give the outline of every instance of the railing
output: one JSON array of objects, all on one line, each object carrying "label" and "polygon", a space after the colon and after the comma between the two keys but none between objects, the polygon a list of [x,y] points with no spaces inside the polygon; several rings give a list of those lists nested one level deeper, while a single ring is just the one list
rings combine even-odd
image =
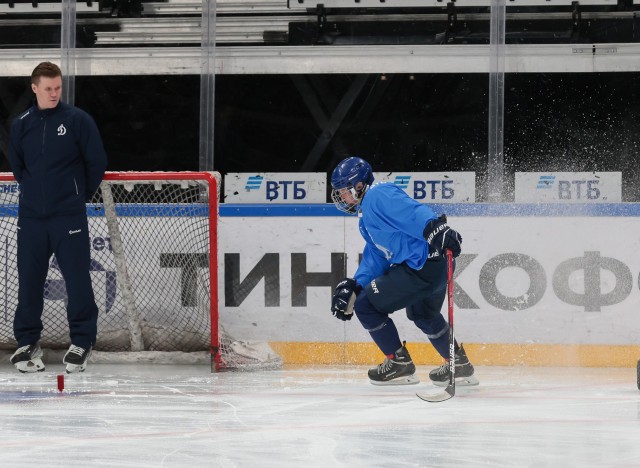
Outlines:
[{"label": "railing", "polygon": [[[217,0],[216,41],[218,45],[281,44],[293,45],[328,44],[347,44],[354,45],[372,43],[371,35],[378,44],[392,43],[440,44],[461,42],[468,43],[487,43],[491,0],[275,0]],[[141,2],[133,15],[118,9],[118,0],[99,2],[77,2],[77,28],[81,35],[77,47],[166,46],[183,46],[201,44],[200,17],[203,3],[197,0],[178,0]],[[635,37],[621,37],[632,33],[638,28],[627,28],[627,32],[619,31],[617,39],[602,41],[598,35],[607,22],[636,24],[640,1],[596,0],[506,0],[507,13],[506,20],[512,24],[506,38],[520,43],[579,42],[637,42]],[[57,36],[49,30],[60,25],[61,2],[0,1],[0,46],[4,48],[53,47],[60,44],[46,44]],[[323,36],[324,31],[330,29],[331,35]],[[597,26],[592,28],[593,20],[599,20]],[[407,27],[398,28],[394,24],[403,24]],[[393,32],[385,36],[385,28]],[[26,35],[25,28],[34,30]],[[388,36],[395,36],[391,43]]]}]

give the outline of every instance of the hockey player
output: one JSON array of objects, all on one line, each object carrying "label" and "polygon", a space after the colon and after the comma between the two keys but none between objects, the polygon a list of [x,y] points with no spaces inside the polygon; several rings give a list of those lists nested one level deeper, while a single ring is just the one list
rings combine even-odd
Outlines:
[{"label": "hockey player", "polygon": [[[349,157],[338,164],[331,176],[332,199],[338,209],[351,214],[359,214],[359,231],[366,242],[361,262],[353,278],[346,278],[337,285],[332,300],[332,314],[343,321],[352,319],[353,311],[386,358],[383,363],[367,371],[371,383],[377,385],[391,385],[414,384],[420,382],[415,375],[415,366],[405,345],[401,340],[390,314],[399,309],[406,308],[407,317],[425,333],[439,354],[448,361],[448,325],[441,313],[447,287],[447,264],[445,250],[450,248],[455,258],[460,254],[462,238],[459,233],[449,227],[445,216],[437,217],[429,207],[410,198],[401,188],[391,183],[381,183],[372,186],[374,180],[372,168],[369,163],[359,157]],[[467,357],[463,346],[455,342],[456,385],[475,385],[479,382],[474,376],[474,369]],[[449,365],[446,361],[441,367],[430,372],[429,377],[436,386],[447,386],[449,379]]]},{"label": "hockey player", "polygon": [[60,67],[52,63],[44,61],[32,71],[31,87],[36,99],[33,106],[17,118],[12,124],[8,157],[12,171],[20,187],[17,245],[18,303],[13,325],[17,348],[10,360],[20,372],[43,372],[42,351],[38,343],[42,330],[43,296],[50,258],[54,253],[65,281],[68,299],[67,308],[71,345],[63,359],[67,372],[83,371],[96,339],[98,310],[94,298],[90,276],[90,250],[86,204],[98,189],[107,165],[107,159],[101,138],[95,122],[86,112],[61,102],[62,79]]}]

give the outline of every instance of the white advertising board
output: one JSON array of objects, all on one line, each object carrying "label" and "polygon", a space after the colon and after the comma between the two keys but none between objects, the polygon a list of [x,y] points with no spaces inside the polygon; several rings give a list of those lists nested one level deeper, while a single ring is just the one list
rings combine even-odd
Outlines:
[{"label": "white advertising board", "polygon": [[[630,252],[640,251],[640,239],[637,235],[638,217],[615,216],[606,218],[607,230],[602,229],[602,219],[592,217],[496,216],[449,216],[449,223],[463,235],[463,253],[457,260],[455,283],[456,332],[462,341],[474,343],[604,344],[611,345],[637,344],[640,334],[640,286],[639,282],[640,264]],[[232,335],[248,340],[298,342],[369,342],[370,338],[356,319],[345,323],[335,319],[329,309],[334,286],[344,275],[353,276],[364,244],[358,231],[358,217],[328,216],[253,216],[245,217],[223,216],[218,224],[219,304],[221,322]],[[149,294],[138,305],[146,315],[168,310],[175,318],[199,312],[193,307],[183,308],[181,301],[182,284],[178,277],[160,266],[160,255],[175,254],[179,239],[193,235],[173,228],[172,218],[154,218],[152,230],[139,226],[136,239],[123,239],[135,250],[137,243],[154,243],[158,248],[149,256],[137,254],[129,266],[131,276],[144,275],[153,269],[159,279],[156,287],[173,292],[171,301]],[[117,315],[127,320],[112,277],[116,274],[107,231],[94,233],[91,239],[93,284],[102,317]],[[59,272],[53,267],[49,274],[45,306],[63,307],[65,298],[54,285],[61,280]],[[425,336],[406,318],[403,310],[392,315],[403,339],[423,341]],[[10,334],[11,314],[5,314],[5,320],[0,319],[0,330]],[[0,282],[0,293],[7,299],[16,292],[6,290]],[[156,234],[159,229],[172,235],[158,238]],[[141,223],[132,217],[122,223]],[[611,242],[610,233],[616,232],[615,242]]]},{"label": "white advertising board", "polygon": [[[455,279],[456,331],[461,340],[474,343],[607,344],[635,344],[640,336],[640,292],[638,282],[640,263],[627,253],[640,250],[636,218],[607,217],[607,230],[598,219],[583,217],[450,217],[450,224],[463,234],[463,254],[458,258]],[[341,342],[350,341],[369,342],[370,338],[356,319],[345,323],[335,319],[329,311],[333,289],[331,271],[341,267],[333,256],[346,254],[347,277],[354,274],[363,245],[355,217],[223,217],[220,226],[220,287],[222,320],[234,335],[256,340]],[[403,339],[423,341],[425,336],[407,320],[404,310],[392,315]],[[617,232],[615,243],[608,238],[611,232]]]},{"label": "white advertising board", "polygon": [[412,198],[423,203],[475,203],[475,172],[374,172],[375,182],[391,182],[399,186]]},{"label": "white advertising board", "polygon": [[515,202],[520,203],[618,203],[622,201],[622,172],[515,172]]},{"label": "white advertising board", "polygon": [[224,202],[229,203],[327,203],[327,173],[230,173],[224,176]]}]

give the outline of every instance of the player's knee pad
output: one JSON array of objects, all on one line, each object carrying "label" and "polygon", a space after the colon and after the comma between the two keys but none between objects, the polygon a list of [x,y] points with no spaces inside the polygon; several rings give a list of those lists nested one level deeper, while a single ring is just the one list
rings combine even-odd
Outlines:
[{"label": "player's knee pad", "polygon": [[447,323],[442,315],[441,315],[428,319],[420,318],[422,319],[413,320],[417,327],[421,330],[431,339],[436,339],[438,338],[447,332],[449,328]]},{"label": "player's knee pad", "polygon": [[388,314],[381,312],[375,308],[368,298],[366,293],[362,292],[358,296],[356,300],[354,309],[357,317],[366,330],[371,331],[383,325],[386,321],[388,317]]}]

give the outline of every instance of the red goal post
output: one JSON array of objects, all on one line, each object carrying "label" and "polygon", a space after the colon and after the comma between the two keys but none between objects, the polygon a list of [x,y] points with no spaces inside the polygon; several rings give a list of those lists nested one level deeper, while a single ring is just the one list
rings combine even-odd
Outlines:
[{"label": "red goal post", "polygon": [[[209,352],[212,371],[279,367],[282,361],[264,344],[237,340],[227,335],[221,325],[218,310],[218,209],[220,174],[215,172],[108,172],[95,196],[87,205],[91,254],[91,273],[94,292],[99,309],[98,332],[94,355],[104,355],[105,362],[113,362],[116,355],[128,362],[139,360],[151,361],[160,354],[164,363],[167,355]],[[11,349],[15,346],[12,327],[13,317],[17,304],[16,235],[19,189],[12,174],[2,173],[0,177],[0,297],[4,304],[4,316],[0,317],[0,348]],[[44,292],[43,331],[40,343],[46,349],[64,349],[70,345],[66,317],[66,287],[56,260],[52,255]]]}]

